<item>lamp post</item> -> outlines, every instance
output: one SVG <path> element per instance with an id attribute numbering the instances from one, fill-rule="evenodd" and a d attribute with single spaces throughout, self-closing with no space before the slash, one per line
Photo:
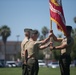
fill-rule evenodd
<path id="1" fill-rule="evenodd" d="M 16 47 L 16 51 L 17 55 L 16 53 L 16 60 L 18 57 L 18 51 L 19 47 L 18 49 L 19 45 L 19 39 L 20 35 L 15 36 L 17 37 Z"/>
<path id="2" fill-rule="evenodd" d="M 17 42 L 19 42 L 19 39 L 20 35 L 17 35 Z"/>

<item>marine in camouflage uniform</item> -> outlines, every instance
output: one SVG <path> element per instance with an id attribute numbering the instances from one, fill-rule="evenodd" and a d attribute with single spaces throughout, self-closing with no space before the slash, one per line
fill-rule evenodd
<path id="1" fill-rule="evenodd" d="M 67 34 L 65 38 L 58 38 L 53 34 L 53 37 L 55 41 L 61 42 L 61 45 L 53 47 L 52 46 L 50 46 L 50 49 L 53 49 L 56 50 L 57 49 L 57 50 L 61 50 L 61 55 L 60 54 L 59 65 L 60 65 L 60 71 L 61 71 L 61 75 L 70 75 L 70 63 L 71 63 L 71 57 L 70 54 L 72 50 L 72 46 L 73 46 L 74 42 L 73 38 L 71 36 L 72 27 L 71 26 L 66 26 L 66 29 L 67 29 Z M 62 42 L 61 41 L 62 41 Z"/>
<path id="2" fill-rule="evenodd" d="M 24 48 L 26 44 L 29 40 L 30 36 L 30 32 L 33 30 L 31 29 L 26 28 L 24 29 L 25 37 L 21 44 L 21 52 L 22 64 L 22 75 L 27 75 L 28 71 L 27 73 L 27 66 L 25 58 L 26 53 L 24 49 Z"/>
<path id="3" fill-rule="evenodd" d="M 25 46 L 25 50 L 29 51 L 28 52 L 28 59 L 27 64 L 29 68 L 28 67 L 29 73 L 29 75 L 38 75 L 39 68 L 38 61 L 38 56 L 39 50 L 43 49 L 49 46 L 50 43 L 45 45 L 42 44 L 45 44 L 50 38 L 50 34 L 49 37 L 42 41 L 37 41 L 38 36 L 39 34 L 37 30 L 33 30 L 31 34 L 31 36 L 29 40 L 26 44 Z"/>

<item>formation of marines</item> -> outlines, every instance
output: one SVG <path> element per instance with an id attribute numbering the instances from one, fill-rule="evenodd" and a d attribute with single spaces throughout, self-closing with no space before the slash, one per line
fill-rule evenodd
<path id="1" fill-rule="evenodd" d="M 39 50 L 42 50 L 48 47 L 49 47 L 50 51 L 55 50 L 60 50 L 61 52 L 61 53 L 60 57 L 59 62 L 61 73 L 61 75 L 70 75 L 70 67 L 71 59 L 70 55 L 72 47 L 72 46 L 74 42 L 73 38 L 71 36 L 72 27 L 70 26 L 66 26 L 67 31 L 67 35 L 65 35 L 65 38 L 58 38 L 54 35 L 53 30 L 50 30 L 49 34 L 47 38 L 41 41 L 39 41 L 37 40 L 39 36 L 39 34 L 38 30 L 33 30 L 28 28 L 24 29 L 25 37 L 21 44 L 21 56 L 23 64 L 22 65 L 22 75 L 38 75 L 39 69 L 38 60 L 38 56 Z M 59 46 L 55 46 L 51 45 L 54 43 L 51 41 L 50 40 L 51 36 L 53 39 L 54 40 L 58 42 L 62 42 L 61 43 Z"/>

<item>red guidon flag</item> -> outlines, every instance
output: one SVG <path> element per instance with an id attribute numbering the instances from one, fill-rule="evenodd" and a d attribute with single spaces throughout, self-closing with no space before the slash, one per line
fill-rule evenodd
<path id="1" fill-rule="evenodd" d="M 56 22 L 58 30 L 62 31 L 65 35 L 67 34 L 66 29 L 65 20 L 62 6 L 61 0 L 49 0 L 50 8 L 50 16 L 52 21 Z"/>

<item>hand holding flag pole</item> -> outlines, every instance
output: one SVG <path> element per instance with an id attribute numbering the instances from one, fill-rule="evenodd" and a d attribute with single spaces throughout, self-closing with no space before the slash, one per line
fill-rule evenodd
<path id="1" fill-rule="evenodd" d="M 54 21 L 57 25 L 58 30 L 62 31 L 65 35 L 67 35 L 67 31 L 66 28 L 64 15 L 62 5 L 61 0 L 49 0 L 50 10 L 50 27 L 52 31 L 52 21 Z M 52 38 L 49 39 L 52 41 Z M 51 51 L 51 53 L 52 53 L 52 52 Z"/>

